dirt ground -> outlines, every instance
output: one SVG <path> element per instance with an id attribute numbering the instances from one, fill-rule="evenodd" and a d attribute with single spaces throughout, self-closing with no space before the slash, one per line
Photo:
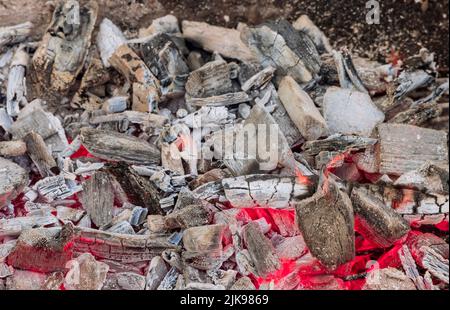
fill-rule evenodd
<path id="1" fill-rule="evenodd" d="M 394 51 L 404 57 L 414 55 L 423 46 L 436 53 L 441 73 L 448 75 L 449 29 L 448 11 L 449 0 L 420 0 L 427 3 L 427 8 L 415 0 L 380 0 L 381 15 L 379 25 L 367 25 L 365 17 L 367 12 L 365 0 L 257 0 L 187 0 L 183 1 L 173 0 L 98 0 L 101 16 L 109 17 L 123 29 L 132 31 L 149 25 L 153 19 L 170 13 L 175 15 L 180 19 L 198 20 L 234 28 L 238 22 L 257 24 L 267 19 L 282 17 L 292 21 L 305 12 L 328 35 L 332 43 L 336 46 L 346 45 L 360 55 L 382 60 Z M 0 26 L 14 24 L 30 20 L 36 24 L 36 38 L 44 31 L 49 20 L 54 1 L 40 0 L 0 0 Z"/>

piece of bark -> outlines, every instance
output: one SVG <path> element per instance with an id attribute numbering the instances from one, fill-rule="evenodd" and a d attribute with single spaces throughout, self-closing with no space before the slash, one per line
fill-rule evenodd
<path id="1" fill-rule="evenodd" d="M 120 234 L 79 227 L 75 227 L 75 236 L 73 240 L 73 248 L 74 254 L 81 254 L 87 252 L 93 253 L 96 257 L 126 263 L 131 263 L 149 261 L 154 257 L 161 254 L 164 250 L 168 249 L 179 250 L 178 246 L 173 244 L 168 241 L 168 235 L 140 235 Z"/>
<path id="2" fill-rule="evenodd" d="M 350 199 L 345 192 L 339 189 L 337 183 L 329 177 L 321 188 L 311 197 L 297 203 L 295 208 L 297 221 L 300 230 L 311 253 L 327 267 L 333 268 L 338 266 L 353 259 L 355 255 L 354 221 L 352 204 Z"/>
<path id="3" fill-rule="evenodd" d="M 25 169 L 21 167 L 13 162 L 6 159 L 0 157 L 0 209 L 9 203 L 9 201 L 13 199 L 20 194 L 28 182 L 28 174 Z"/>
<path id="4" fill-rule="evenodd" d="M 299 182 L 296 177 L 282 177 L 270 175 L 257 174 L 253 175 L 240 176 L 235 178 L 227 178 L 222 180 L 225 196 L 234 208 L 259 208 L 257 207 L 267 208 L 284 209 L 291 208 L 296 201 L 311 196 L 314 189 L 314 183 L 312 180 L 306 184 Z"/>
<path id="5" fill-rule="evenodd" d="M 225 106 L 234 105 L 239 103 L 251 101 L 251 97 L 244 92 L 236 92 L 232 93 L 227 93 L 215 96 L 212 96 L 204 98 L 195 98 L 187 97 L 186 100 L 187 103 L 193 106 L 205 106 L 212 107 Z"/>
<path id="6" fill-rule="evenodd" d="M 315 140 L 322 136 L 327 135 L 328 131 L 327 123 L 314 104 L 314 103 L 306 92 L 302 90 L 292 77 L 286 76 L 281 81 L 279 85 L 278 92 L 279 97 L 291 119 L 297 127 L 299 131 L 306 140 Z"/>
<path id="7" fill-rule="evenodd" d="M 256 275 L 260 277 L 264 277 L 278 270 L 281 266 L 280 260 L 276 254 L 275 250 L 269 240 L 261 231 L 259 227 L 256 223 L 251 222 L 243 227 L 242 235 L 246 246 L 249 252 L 251 258 L 254 264 L 256 271 Z"/>
<path id="8" fill-rule="evenodd" d="M 231 290 L 256 290 L 256 288 L 249 277 L 242 277 L 235 282 L 230 289 Z"/>
<path id="9" fill-rule="evenodd" d="M 397 213 L 391 208 L 385 205 L 368 191 L 365 187 L 359 187 L 352 190 L 351 197 L 355 214 L 358 232 L 362 234 L 366 239 L 370 240 L 381 247 L 388 247 L 408 233 L 409 229 L 409 224 Z"/>
<path id="10" fill-rule="evenodd" d="M 23 140 L 26 144 L 27 148 L 27 152 L 30 157 L 37 168 L 39 172 L 42 177 L 53 176 L 60 171 L 46 144 L 43 138 L 38 134 L 32 131 L 23 137 Z"/>
<path id="11" fill-rule="evenodd" d="M 0 156 L 6 156 L 4 157 L 10 156 L 12 157 L 24 155 L 25 154 L 27 150 L 26 145 L 23 141 L 19 140 L 15 140 L 13 141 L 0 141 Z"/>
<path id="12" fill-rule="evenodd" d="M 19 24 L 11 26 L 0 27 L 0 53 L 4 52 L 7 48 L 9 46 L 20 43 L 26 40 L 29 36 L 32 30 L 33 26 L 32 22 L 27 22 Z"/>
<path id="13" fill-rule="evenodd" d="M 323 114 L 327 124 L 331 133 L 356 134 L 365 137 L 369 137 L 376 126 L 384 120 L 384 114 L 373 103 L 369 95 L 358 91 L 334 87 L 327 88 L 324 98 L 323 105 Z"/>
<path id="14" fill-rule="evenodd" d="M 66 263 L 72 258 L 72 250 L 67 246 L 72 239 L 73 235 L 73 226 L 70 224 L 59 228 L 36 228 L 23 231 L 19 237 L 16 246 L 7 259 L 8 264 L 16 268 L 44 272 L 63 271 Z"/>
<path id="15" fill-rule="evenodd" d="M 227 226 L 219 224 L 214 225 L 207 225 L 189 228 L 184 231 L 183 236 L 183 245 L 186 250 L 190 252 L 199 253 L 221 251 L 222 247 L 222 242 Z"/>
<path id="16" fill-rule="evenodd" d="M 276 69 L 270 66 L 260 71 L 248 79 L 242 84 L 241 89 L 246 92 L 257 89 L 262 88 L 271 80 L 276 70 Z"/>
<path id="17" fill-rule="evenodd" d="M 444 131 L 440 131 L 408 125 L 398 124 L 380 124 L 378 127 L 378 136 L 380 146 L 377 155 L 379 159 L 379 173 L 386 174 L 400 175 L 409 171 L 418 169 L 427 162 L 434 163 L 440 165 L 448 165 L 448 158 L 447 135 Z"/>
<path id="18" fill-rule="evenodd" d="M 64 288 L 68 290 L 100 290 L 103 286 L 106 279 L 107 273 L 109 269 L 108 265 L 102 262 L 97 261 L 92 254 L 88 253 L 84 253 L 68 263 L 68 267 L 70 268 L 65 277 L 64 284 Z"/>
<path id="19" fill-rule="evenodd" d="M 25 73 L 29 60 L 29 56 L 23 47 L 19 47 L 19 48 L 15 53 L 11 63 L 8 77 L 7 94 L 6 92 L 7 98 L 6 105 L 8 114 L 13 117 L 16 117 L 19 113 L 20 105 L 24 105 L 28 103 L 26 97 L 26 90 L 27 90 Z"/>
<path id="20" fill-rule="evenodd" d="M 405 273 L 395 268 L 391 267 L 380 269 L 374 269 L 368 272 L 365 283 L 362 289 L 365 290 L 416 290 L 414 283 L 407 277 Z"/>
<path id="21" fill-rule="evenodd" d="M 233 58 L 242 61 L 250 61 L 256 59 L 252 52 L 240 38 L 240 33 L 238 30 L 209 25 L 208 23 L 183 20 L 182 23 L 182 30 L 184 38 L 201 46 L 205 50 L 209 52 L 217 52 L 227 58 Z"/>
<path id="22" fill-rule="evenodd" d="M 156 185 L 147 178 L 139 175 L 132 168 L 122 164 L 114 164 L 107 171 L 116 177 L 117 180 L 126 193 L 132 204 L 147 208 L 150 214 L 163 214 L 159 203 L 161 196 Z"/>
<path id="23" fill-rule="evenodd" d="M 146 290 L 156 290 L 168 272 L 168 269 L 164 261 L 160 256 L 156 256 L 150 262 L 146 276 Z"/>
<path id="24" fill-rule="evenodd" d="M 200 204 L 195 204 L 186 206 L 167 215 L 164 219 L 164 225 L 167 229 L 186 228 L 205 225 L 209 224 L 212 220 L 212 212 L 202 205 Z"/>
<path id="25" fill-rule="evenodd" d="M 367 138 L 354 135 L 348 135 L 334 134 L 325 139 L 309 141 L 305 142 L 302 146 L 303 154 L 308 155 L 316 155 L 323 151 L 327 151 L 331 152 L 335 151 L 342 152 L 355 151 L 369 147 L 376 144 L 377 140 L 372 138 Z"/>
<path id="26" fill-rule="evenodd" d="M 81 140 L 86 149 L 95 156 L 106 160 L 121 161 L 132 164 L 159 164 L 161 157 L 159 149 L 145 141 L 136 137 L 123 134 L 112 131 L 100 130 L 84 127 L 80 133 Z"/>
<path id="27" fill-rule="evenodd" d="M 154 73 L 156 77 L 161 83 L 163 95 L 173 95 L 179 93 L 184 94 L 184 86 L 189 73 L 189 69 L 180 50 L 172 40 L 170 36 L 164 33 L 158 33 L 141 45 L 141 49 L 144 61 L 148 68 Z"/>
<path id="28" fill-rule="evenodd" d="M 156 128 L 160 128 L 164 126 L 168 122 L 168 118 L 164 116 L 152 113 L 148 113 L 136 111 L 123 111 L 125 112 L 111 114 L 107 115 L 102 115 L 94 116 L 88 121 L 92 124 L 95 125 L 104 123 L 113 122 L 127 121 L 134 124 L 138 124 L 144 127 Z"/>
<path id="29" fill-rule="evenodd" d="M 91 42 L 91 38 L 97 18 L 98 6 L 96 2 L 91 2 L 81 7 L 77 0 L 71 0 L 64 3 L 58 4 L 53 14 L 52 20 L 41 42 L 32 59 L 32 72 L 34 90 L 36 97 L 43 98 L 59 98 L 68 92 L 70 88 L 75 82 L 78 75 L 83 68 L 85 61 Z"/>
<path id="30" fill-rule="evenodd" d="M 133 104 L 132 107 L 134 111 L 148 112 L 152 112 L 157 109 L 157 104 L 160 99 L 160 83 L 150 70 L 134 51 L 127 45 L 124 37 L 120 30 L 109 19 L 105 18 L 100 25 L 97 41 L 104 65 L 111 65 L 117 70 L 131 83 L 133 95 L 132 100 Z"/>
<path id="31" fill-rule="evenodd" d="M 301 15 L 298 19 L 293 22 L 293 26 L 296 30 L 301 31 L 307 34 L 311 38 L 315 45 L 318 51 L 330 53 L 332 49 L 328 39 L 324 33 L 315 25 L 307 15 Z"/>
<path id="32" fill-rule="evenodd" d="M 320 69 L 320 58 L 312 40 L 304 32 L 298 32 L 285 20 L 272 21 L 253 28 L 246 28 L 241 31 L 241 38 L 248 44 L 250 48 L 256 55 L 263 67 L 273 66 L 277 69 L 276 74 L 279 76 L 291 75 L 298 83 L 306 83 L 313 79 L 318 73 Z"/>
<path id="33" fill-rule="evenodd" d="M 110 176 L 104 172 L 95 172 L 93 176 L 83 183 L 83 189 L 81 201 L 84 208 L 94 224 L 99 227 L 107 224 L 113 219 L 114 196 Z"/>

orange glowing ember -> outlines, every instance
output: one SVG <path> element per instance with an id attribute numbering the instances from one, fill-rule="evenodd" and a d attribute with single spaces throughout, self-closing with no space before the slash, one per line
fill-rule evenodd
<path id="1" fill-rule="evenodd" d="M 300 183 L 306 185 L 310 185 L 311 183 L 311 182 L 307 176 L 303 175 L 299 168 L 297 166 L 295 169 L 296 176 L 298 183 Z"/>

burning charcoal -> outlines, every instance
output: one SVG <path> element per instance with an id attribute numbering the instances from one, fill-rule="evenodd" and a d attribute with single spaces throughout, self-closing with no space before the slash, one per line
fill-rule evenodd
<path id="1" fill-rule="evenodd" d="M 161 282 L 157 289 L 158 290 L 172 290 L 174 289 L 179 275 L 180 275 L 176 268 L 172 267 Z"/>
<path id="2" fill-rule="evenodd" d="M 94 257 L 88 253 L 84 253 L 68 263 L 67 265 L 69 269 L 70 268 L 65 277 L 64 285 L 65 289 L 72 290 L 100 290 L 103 286 L 106 279 L 106 276 L 109 269 L 108 265 L 104 263 L 96 261 Z"/>
<path id="3" fill-rule="evenodd" d="M 250 48 L 256 55 L 263 67 L 271 66 L 276 68 L 278 76 L 290 75 L 299 83 L 309 82 L 320 71 L 320 58 L 314 44 L 308 36 L 302 32 L 298 32 L 285 20 L 278 20 L 274 22 L 269 22 L 256 27 L 243 29 L 241 33 L 241 38 L 248 44 Z"/>
<path id="4" fill-rule="evenodd" d="M 304 138 L 308 140 L 314 140 L 319 138 L 319 137 L 327 135 L 328 131 L 327 124 L 322 116 L 307 93 L 303 91 L 297 83 L 290 76 L 286 76 L 281 80 L 278 91 L 280 99 L 290 117 Z"/>
<path id="5" fill-rule="evenodd" d="M 10 161 L 0 157 L 0 210 L 9 203 L 9 201 L 13 199 L 22 192 L 24 188 L 28 182 L 28 175 L 26 171 L 18 165 Z"/>
<path id="6" fill-rule="evenodd" d="M 326 266 L 332 268 L 340 265 L 353 259 L 355 254 L 354 235 L 354 224 L 352 203 L 346 193 L 340 190 L 336 182 L 329 177 L 323 187 L 319 189 L 313 196 L 297 203 L 295 207 L 297 222 L 307 245 L 312 254 Z"/>
<path id="7" fill-rule="evenodd" d="M 38 134 L 34 132 L 30 132 L 22 138 L 26 144 L 27 148 L 27 152 L 31 159 L 38 169 L 39 173 L 43 177 L 53 176 L 59 170 L 56 163 L 54 159 L 51 155 L 50 151 L 45 143 L 44 139 Z"/>
<path id="8" fill-rule="evenodd" d="M 11 65 L 8 78 L 7 93 L 7 103 L 6 105 L 8 114 L 13 117 L 17 116 L 19 114 L 20 106 L 27 104 L 26 93 L 25 75 L 27 64 L 28 66 L 29 58 L 28 52 L 24 51 L 23 47 L 19 47 L 19 49 L 15 53 Z"/>
<path id="9" fill-rule="evenodd" d="M 45 290 L 60 290 L 62 285 L 63 285 L 65 277 L 63 272 L 56 272 L 49 274 L 43 285 L 42 289 Z"/>
<path id="10" fill-rule="evenodd" d="M 352 200 L 357 222 L 360 230 L 357 230 L 365 237 L 382 247 L 387 247 L 391 245 L 396 241 L 408 233 L 409 229 L 408 223 L 397 213 L 391 208 L 385 205 L 368 191 L 365 187 L 359 187 L 352 190 L 351 198 Z"/>
<path id="11" fill-rule="evenodd" d="M 275 245 L 276 254 L 280 259 L 284 259 L 295 260 L 301 257 L 307 252 L 307 248 L 304 240 L 302 236 L 298 234 L 298 236 L 283 238 L 281 242 Z"/>
<path id="12" fill-rule="evenodd" d="M 184 86 L 189 72 L 189 68 L 185 62 L 182 54 L 175 43 L 172 41 L 170 36 L 164 33 L 159 33 L 151 37 L 151 39 L 142 44 L 141 47 L 144 62 L 148 67 L 156 76 L 161 83 L 162 87 L 162 92 L 171 95 L 178 93 L 184 94 Z"/>
<path id="13" fill-rule="evenodd" d="M 363 287 L 363 290 L 417 290 L 414 284 L 406 275 L 406 274 L 399 270 L 391 267 L 380 269 L 374 269 L 368 272 L 366 282 Z"/>
<path id="14" fill-rule="evenodd" d="M 26 148 L 26 144 L 22 141 L 20 140 L 16 140 L 18 141 L 0 141 L 0 156 L 11 157 L 19 156 L 24 155 L 27 150 Z"/>
<path id="15" fill-rule="evenodd" d="M 201 46 L 205 50 L 211 52 L 217 52 L 227 58 L 233 58 L 242 61 L 250 61 L 255 59 L 255 58 L 251 50 L 241 41 L 240 34 L 238 30 L 209 25 L 208 23 L 189 21 L 182 21 L 182 29 L 183 35 L 186 40 L 191 41 Z"/>
<path id="16" fill-rule="evenodd" d="M 269 66 L 252 76 L 242 84 L 241 89 L 246 92 L 247 92 L 254 89 L 264 88 L 268 82 L 270 82 L 276 69 L 272 67 Z"/>
<path id="17" fill-rule="evenodd" d="M 82 128 L 80 136 L 83 144 L 93 155 L 106 160 L 118 161 L 122 161 L 133 164 L 158 164 L 160 160 L 160 152 L 156 147 L 141 139 L 112 131 L 99 130 L 88 128 Z"/>
<path id="18" fill-rule="evenodd" d="M 50 98 L 54 97 L 58 98 L 65 94 L 74 83 L 78 75 L 83 68 L 91 41 L 91 36 L 96 22 L 98 7 L 96 3 L 90 3 L 80 7 L 79 1 L 74 0 L 59 4 L 55 9 L 51 23 L 32 59 L 33 70 L 32 75 L 34 81 L 33 85 L 36 89 L 34 91 L 38 98 Z"/>
<path id="19" fill-rule="evenodd" d="M 397 82 L 399 84 L 394 94 L 394 99 L 398 100 L 418 88 L 424 87 L 431 83 L 435 79 L 423 70 L 411 72 L 406 71 L 402 72 L 399 77 Z"/>
<path id="20" fill-rule="evenodd" d="M 146 290 L 153 290 L 157 289 L 168 272 L 167 266 L 166 265 L 164 261 L 160 256 L 156 256 L 150 262 L 146 276 Z"/>
<path id="21" fill-rule="evenodd" d="M 12 276 L 7 278 L 6 283 L 6 290 L 38 290 L 42 289 L 46 280 L 46 275 L 42 273 L 22 270 L 15 270 Z"/>
<path id="22" fill-rule="evenodd" d="M 119 285 L 122 289 L 127 290 L 144 290 L 146 282 L 145 281 L 145 277 L 141 275 L 135 273 L 129 272 L 122 272 L 116 274 L 118 286 Z"/>
<path id="23" fill-rule="evenodd" d="M 65 224 L 68 220 L 75 223 L 81 220 L 81 219 L 85 213 L 85 211 L 78 209 L 63 206 L 60 206 L 56 207 L 56 217 Z"/>
<path id="24" fill-rule="evenodd" d="M 366 137 L 369 137 L 376 125 L 384 121 L 384 115 L 373 103 L 369 95 L 357 91 L 334 87 L 330 87 L 325 94 L 323 105 L 323 114 L 331 133 L 354 134 Z"/>
<path id="25" fill-rule="evenodd" d="M 30 34 L 32 29 L 35 26 L 30 22 L 27 22 L 19 24 L 5 27 L 0 27 L 0 52 L 3 53 L 8 46 L 20 43 L 26 40 Z"/>
<path id="26" fill-rule="evenodd" d="M 246 277 L 242 277 L 236 281 L 230 289 L 231 290 L 256 290 L 256 289 L 250 278 Z"/>
<path id="27" fill-rule="evenodd" d="M 160 84 L 158 80 L 134 51 L 127 45 L 122 33 L 109 19 L 105 18 L 100 25 L 99 32 L 97 38 L 97 44 L 101 54 L 102 60 L 106 67 L 109 63 L 117 70 L 132 84 L 133 96 L 132 100 L 133 104 L 132 108 L 136 111 L 147 112 L 151 112 L 155 110 L 156 106 L 160 99 Z"/>
<path id="28" fill-rule="evenodd" d="M 25 217 L 18 217 L 10 219 L 0 219 L 0 237 L 7 236 L 18 236 L 24 231 L 28 229 L 53 225 L 58 223 L 58 219 L 51 214 L 47 215 L 34 215 L 36 216 L 29 215 Z"/>
<path id="29" fill-rule="evenodd" d="M 376 144 L 377 140 L 372 138 L 367 138 L 354 135 L 350 135 L 334 134 L 325 139 L 319 140 L 308 141 L 303 144 L 302 149 L 304 150 L 303 154 L 314 155 L 318 154 L 323 151 L 340 151 L 338 152 L 354 151 L 367 148 L 368 147 Z"/>
<path id="30" fill-rule="evenodd" d="M 256 270 L 256 276 L 264 277 L 280 268 L 280 261 L 269 239 L 266 238 L 259 228 L 255 223 L 252 222 L 244 226 L 242 234 L 244 241 Z"/>
<path id="31" fill-rule="evenodd" d="M 307 34 L 311 38 L 315 45 L 318 51 L 330 53 L 332 49 L 327 37 L 325 35 L 311 20 L 307 15 L 301 15 L 293 24 L 293 26 L 296 30 L 301 31 Z"/>
<path id="32" fill-rule="evenodd" d="M 443 131 L 421 128 L 409 125 L 395 124 L 380 124 L 378 127 L 379 145 L 378 157 L 380 162 L 379 167 L 379 173 L 386 174 L 400 175 L 408 172 L 412 170 L 420 169 L 422 165 L 428 162 L 434 163 L 440 165 L 448 165 L 448 161 L 447 134 Z"/>
<path id="33" fill-rule="evenodd" d="M 16 268 L 31 270 L 37 270 L 43 272 L 62 271 L 65 267 L 66 262 L 70 260 L 72 254 L 70 250 L 67 246 L 73 236 L 73 229 L 70 224 L 59 228 L 37 228 L 26 230 L 21 233 L 14 249 L 8 257 L 8 264 Z"/>
<path id="34" fill-rule="evenodd" d="M 124 234 L 135 234 L 135 232 L 133 228 L 129 222 L 125 221 L 120 221 L 122 222 L 119 222 L 106 229 L 106 231 L 113 233 Z"/>
<path id="35" fill-rule="evenodd" d="M 352 60 L 350 53 L 345 49 L 344 49 L 342 53 L 342 55 L 343 65 L 346 73 L 353 85 L 359 92 L 365 93 L 367 94 L 368 92 L 366 88 L 358 74 Z"/>
<path id="36" fill-rule="evenodd" d="M 83 183 L 83 192 L 81 200 L 84 208 L 86 210 L 92 221 L 97 226 L 107 225 L 113 218 L 113 207 L 114 199 L 110 176 L 104 172 L 96 172 L 92 177 Z"/>
<path id="37" fill-rule="evenodd" d="M 174 211 L 165 217 L 164 221 L 164 225 L 167 229 L 186 228 L 197 226 L 207 225 L 211 222 L 212 218 L 211 211 L 207 209 L 202 205 L 195 204 L 186 206 L 179 210 Z"/>
<path id="38" fill-rule="evenodd" d="M 426 282 L 425 282 L 423 277 L 419 274 L 416 264 L 407 245 L 403 245 L 399 251 L 398 253 L 402 266 L 405 271 L 406 275 L 411 279 L 419 291 L 420 290 L 427 290 Z"/>
<path id="39" fill-rule="evenodd" d="M 394 185 L 397 186 L 407 188 L 411 188 L 429 193 L 448 194 L 449 192 L 449 171 L 447 167 L 443 166 L 438 166 L 434 164 L 429 163 L 425 163 L 422 167 L 417 170 L 411 171 L 406 173 L 402 175 L 395 181 Z"/>
<path id="40" fill-rule="evenodd" d="M 184 248 L 188 251 L 198 253 L 218 251 L 222 250 L 222 241 L 226 232 L 227 226 L 218 224 L 215 225 L 209 225 L 194 227 L 189 228 L 184 231 L 183 238 L 183 242 Z"/>
<path id="41" fill-rule="evenodd" d="M 222 183 L 226 197 L 233 207 L 240 208 L 265 207 L 280 209 L 292 207 L 292 203 L 297 200 L 308 197 L 312 194 L 313 186 L 313 182 L 309 180 L 307 184 L 299 182 L 296 177 L 283 177 L 268 175 L 248 175 L 234 178 L 223 179 Z"/>

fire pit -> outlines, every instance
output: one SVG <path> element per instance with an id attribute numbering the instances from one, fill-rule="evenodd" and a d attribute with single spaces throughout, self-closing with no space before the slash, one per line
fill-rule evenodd
<path id="1" fill-rule="evenodd" d="M 97 2 L 69 0 L 55 4 L 50 24 L 38 41 L 32 40 L 32 22 L 0 27 L 0 290 L 40 289 L 51 290 L 374 290 L 447 290 L 449 280 L 448 83 L 432 52 L 423 47 L 418 54 L 391 58 L 383 62 L 367 59 L 332 41 L 304 14 L 292 23 L 284 19 L 273 19 L 254 26 L 242 23 L 233 29 L 167 15 L 153 20 L 138 32 L 124 30 L 108 18 L 100 18 Z"/>

